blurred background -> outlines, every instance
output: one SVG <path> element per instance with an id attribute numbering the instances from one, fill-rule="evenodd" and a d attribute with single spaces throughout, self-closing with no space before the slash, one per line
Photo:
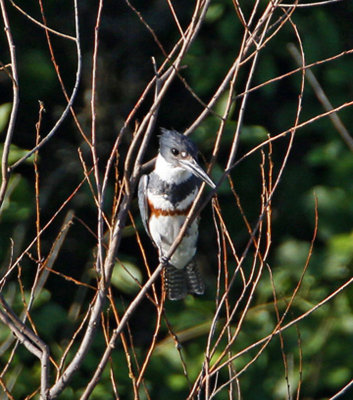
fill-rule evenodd
<path id="1" fill-rule="evenodd" d="M 323 118 L 298 130 L 284 173 L 272 200 L 272 242 L 268 262 L 273 274 L 280 310 L 284 309 L 300 278 L 307 260 L 315 226 L 315 197 L 318 203 L 318 231 L 310 261 L 301 286 L 285 322 L 302 314 L 338 288 L 353 275 L 353 153 L 328 118 Z M 287 380 L 279 339 L 275 339 L 239 379 L 242 398 L 247 400 L 291 398 L 287 391 L 294 395 L 301 381 L 300 399 L 328 399 L 353 378 L 353 287 L 348 288 L 283 335 L 284 351 L 287 356 Z M 154 73 L 151 57 L 159 64 L 165 59 L 153 38 L 126 1 L 106 1 L 103 10 L 99 42 L 97 88 L 97 131 L 99 160 L 103 165 L 126 118 Z M 66 104 L 51 59 L 44 32 L 8 3 L 8 11 L 19 64 L 20 105 L 11 155 L 15 159 L 34 146 L 40 99 L 45 108 L 41 128 L 43 136 L 50 130 Z M 243 30 L 230 0 L 212 1 L 201 31 L 184 60 L 182 74 L 198 96 L 207 104 L 238 53 Z M 189 377 L 192 383 L 198 374 L 215 305 L 217 271 L 217 236 L 210 204 L 202 213 L 199 243 L 199 260 L 207 282 L 206 295 L 199 298 L 188 297 L 183 303 L 166 302 L 166 313 L 175 333 L 180 335 Z M 84 178 L 77 148 L 89 159 L 88 147 L 69 116 L 54 138 L 39 153 L 41 224 L 45 224 Z M 238 159 L 267 138 L 290 128 L 294 125 L 302 74 L 297 73 L 256 90 L 249 95 L 238 151 Z M 69 342 L 92 293 L 52 273 L 35 304 L 31 315 L 41 336 L 48 343 L 55 358 Z M 323 6 L 298 8 L 292 18 L 302 40 L 307 65 L 353 48 L 353 2 L 342 1 Z M 11 182 L 11 196 L 4 206 L 0 221 L 0 267 L 5 271 L 11 256 L 11 238 L 14 242 L 13 260 L 19 255 L 35 235 L 34 168 L 31 160 L 16 170 Z M 75 219 L 53 268 L 61 273 L 86 283 L 95 282 L 92 263 L 96 239 L 89 229 L 96 230 L 96 211 L 89 187 L 86 183 L 72 199 L 68 207 L 74 211 Z M 184 399 L 190 391 L 179 356 L 166 326 L 162 326 L 155 351 L 145 375 L 145 385 L 151 399 Z M 90 102 L 93 43 L 98 1 L 79 1 L 80 32 L 83 56 L 83 74 L 74 108 L 84 131 L 89 135 L 91 122 Z M 268 272 L 264 271 L 242 329 L 232 349 L 234 354 L 270 333 L 276 323 L 271 282 Z M 204 108 L 177 79 L 161 105 L 154 136 L 146 156 L 146 162 L 157 153 L 159 126 L 184 131 Z M 288 22 L 261 52 L 252 84 L 257 85 L 294 69 L 298 66 L 288 50 L 289 43 L 297 43 L 293 27 Z M 245 214 L 251 226 L 255 226 L 261 209 L 261 152 L 257 151 L 236 166 L 231 176 Z M 334 107 L 353 100 L 353 55 L 349 54 L 316 66 L 312 70 Z M 168 52 L 180 36 L 166 2 L 134 0 L 133 4 L 153 30 Z M 224 183 L 219 189 L 219 203 L 237 251 L 241 254 L 249 240 L 249 234 L 228 183 Z M 15 382 L 13 393 L 16 399 L 35 390 L 38 384 L 32 377 L 39 375 L 39 366 L 26 350 L 19 347 L 7 376 Z M 137 359 L 144 356 L 152 338 L 156 321 L 154 306 L 146 299 L 131 320 L 130 327 Z M 74 83 L 77 59 L 74 43 L 52 35 L 53 50 L 66 87 L 69 93 Z M 48 26 L 74 36 L 73 2 L 48 0 L 44 4 Z M 133 226 L 128 225 L 117 258 L 145 282 L 146 273 Z M 210 159 L 219 120 L 211 115 L 191 134 L 206 161 Z M 103 348 L 104 340 L 102 335 L 76 378 L 60 398 L 77 399 Z M 117 265 L 112 282 L 118 310 L 123 311 L 138 289 Z M 233 113 L 227 122 L 220 152 L 212 176 L 216 181 L 224 169 L 235 127 L 240 98 L 235 98 Z M 113 354 L 117 386 L 122 399 L 134 398 L 121 344 Z M 12 98 L 11 81 L 3 69 L 0 73 L 0 142 L 4 139 Z M 324 112 L 312 88 L 306 81 L 300 123 Z M 143 230 L 135 201 L 132 212 L 151 267 L 157 265 L 157 255 Z M 277 176 L 290 139 L 286 137 L 272 143 L 273 176 Z M 35 273 L 31 256 L 35 249 L 20 264 L 24 295 L 28 295 Z M 6 294 L 19 313 L 23 305 L 16 273 L 6 287 Z M 47 255 L 63 221 L 64 213 L 42 236 L 42 253 Z M 189 0 L 172 2 L 182 26 L 187 25 L 194 6 Z M 113 398 L 108 370 L 91 399 Z M 37 20 L 42 20 L 38 3 L 22 0 L 16 3 Z M 5 35 L 0 35 L 0 60 L 3 65 L 10 63 Z M 349 131 L 353 124 L 353 111 L 348 106 L 338 114 Z M 236 84 L 236 95 L 243 92 L 249 68 L 245 63 Z M 134 126 L 132 122 L 119 150 L 122 160 L 130 142 Z M 241 369 L 256 353 L 256 349 L 235 361 L 235 369 Z M 233 285 L 231 296 L 235 300 L 243 285 L 239 277 Z M 141 120 L 151 103 L 152 97 L 137 112 L 136 121 Z M 3 345 L 0 362 L 5 365 L 11 347 Z M 9 338 L 9 331 L 1 326 L 0 338 L 4 345 Z M 242 7 L 247 18 L 254 4 L 243 1 Z M 215 111 L 222 114 L 226 96 L 216 104 Z M 105 205 L 108 214 L 113 202 L 113 183 L 110 197 Z M 226 390 L 218 393 L 216 399 L 230 398 Z M 353 389 L 339 398 L 353 399 Z M 219 382 L 227 380 L 227 371 L 221 371 Z M 244 262 L 244 269 L 251 267 L 252 257 Z M 140 398 L 148 398 L 143 390 Z"/>

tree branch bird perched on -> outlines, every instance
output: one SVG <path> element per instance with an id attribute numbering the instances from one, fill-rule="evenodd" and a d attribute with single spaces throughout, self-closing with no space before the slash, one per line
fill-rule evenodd
<path id="1" fill-rule="evenodd" d="M 198 234 L 198 218 L 196 218 L 188 228 L 182 240 L 168 262 L 165 261 L 165 257 L 184 223 L 187 215 L 197 194 L 202 180 L 215 189 L 215 185 L 198 163 L 197 158 L 198 151 L 194 143 L 184 135 L 174 130 L 163 129 L 160 138 L 160 146 L 154 170 L 148 175 L 143 175 L 140 180 L 138 191 L 138 199 L 141 216 L 146 231 L 158 249 L 160 262 L 165 263 L 165 271 L 164 275 L 167 297 L 171 300 L 181 300 L 189 293 L 200 295 L 204 293 L 205 285 L 195 260 L 196 246 Z"/>

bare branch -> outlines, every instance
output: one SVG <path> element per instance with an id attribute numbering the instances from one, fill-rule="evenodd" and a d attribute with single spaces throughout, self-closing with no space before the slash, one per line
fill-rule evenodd
<path id="1" fill-rule="evenodd" d="M 15 47 L 8 18 L 4 0 L 0 0 L 0 5 L 4 23 L 4 27 L 9 49 L 11 62 L 11 69 L 12 91 L 13 95 L 12 100 L 12 108 L 4 144 L 1 163 L 1 175 L 0 198 L 0 213 L 1 211 L 7 188 L 10 173 L 8 163 L 9 154 L 16 121 L 19 103 L 19 94 L 17 62 Z"/>
<path id="2" fill-rule="evenodd" d="M 333 110 L 333 106 L 327 97 L 324 91 L 313 73 L 310 69 L 307 69 L 306 76 L 316 95 L 326 111 L 330 111 Z M 353 151 L 353 139 L 350 135 L 347 129 L 341 120 L 337 113 L 333 113 L 328 115 L 340 135 L 351 151 Z M 289 44 L 288 49 L 290 53 L 298 64 L 300 59 L 300 54 L 296 48 L 293 44 Z"/>
<path id="3" fill-rule="evenodd" d="M 43 139 L 31 150 L 24 156 L 9 167 L 9 172 L 11 172 L 26 160 L 33 154 L 37 151 L 51 139 L 55 135 L 69 113 L 70 112 L 74 102 L 77 95 L 78 90 L 81 78 L 82 68 L 82 58 L 80 41 L 79 30 L 79 16 L 78 11 L 77 0 L 74 0 L 75 22 L 75 26 L 76 36 L 75 40 L 77 57 L 77 65 L 76 76 L 74 86 L 70 97 L 68 103 L 60 117 L 56 122 L 53 127 Z"/>
<path id="4" fill-rule="evenodd" d="M 53 29 L 48 27 L 47 25 L 42 23 L 34 18 L 25 11 L 12 0 L 9 0 L 13 6 L 14 7 L 27 18 L 32 22 L 44 29 L 47 30 L 56 35 L 76 42 L 76 38 Z"/>

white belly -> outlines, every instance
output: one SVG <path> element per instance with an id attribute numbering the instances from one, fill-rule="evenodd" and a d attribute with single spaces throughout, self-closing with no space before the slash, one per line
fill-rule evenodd
<path id="1" fill-rule="evenodd" d="M 185 220 L 185 216 L 160 216 L 157 218 L 153 215 L 149 223 L 149 229 L 153 239 L 159 249 L 160 255 L 166 255 L 168 252 L 175 239 L 178 235 Z M 176 268 L 181 269 L 186 266 L 196 253 L 196 245 L 198 234 L 198 221 L 196 219 L 187 230 L 181 242 L 172 256 L 169 262 Z"/>

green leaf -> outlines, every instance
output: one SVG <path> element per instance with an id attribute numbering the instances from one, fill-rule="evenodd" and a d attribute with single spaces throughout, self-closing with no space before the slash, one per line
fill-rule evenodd
<path id="1" fill-rule="evenodd" d="M 19 147 L 13 144 L 12 144 L 10 148 L 10 150 L 8 162 L 10 165 L 14 163 L 20 159 L 28 153 L 28 150 Z M 34 154 L 33 154 L 24 162 L 29 163 L 29 164 L 33 162 L 34 158 Z M 2 156 L 3 148 L 3 144 L 0 144 L 0 156 Z"/>
<path id="2" fill-rule="evenodd" d="M 343 233 L 334 235 L 329 239 L 328 244 L 328 252 L 325 258 L 324 268 L 323 272 L 326 277 L 333 279 L 341 279 L 349 276 L 350 272 L 350 265 L 353 259 L 353 231 L 348 233 Z"/>
<path id="3" fill-rule="evenodd" d="M 142 274 L 140 270 L 139 270 L 137 266 L 128 261 L 122 261 L 115 265 L 111 280 L 112 284 L 120 290 L 125 293 L 131 294 L 137 292 L 139 288 L 137 281 L 141 283 L 142 281 Z"/>
<path id="4" fill-rule="evenodd" d="M 0 106 L 0 133 L 6 128 L 9 118 L 12 107 L 12 103 L 5 103 L 1 105 Z"/>
<path id="5" fill-rule="evenodd" d="M 223 4 L 211 4 L 208 9 L 207 12 L 205 19 L 205 21 L 209 23 L 213 23 L 220 19 L 221 18 L 223 14 L 225 9 L 225 5 Z"/>
<path id="6" fill-rule="evenodd" d="M 268 132 L 263 126 L 257 125 L 246 125 L 242 127 L 241 132 L 241 136 L 240 136 L 243 143 L 255 144 L 265 140 L 269 138 L 268 136 Z"/>
<path id="7" fill-rule="evenodd" d="M 26 220 L 31 215 L 33 208 L 33 203 L 29 200 L 31 196 L 30 188 L 27 181 L 19 174 L 13 174 L 10 179 L 7 192 L 4 201 L 3 206 L 2 222 L 18 222 Z"/>

